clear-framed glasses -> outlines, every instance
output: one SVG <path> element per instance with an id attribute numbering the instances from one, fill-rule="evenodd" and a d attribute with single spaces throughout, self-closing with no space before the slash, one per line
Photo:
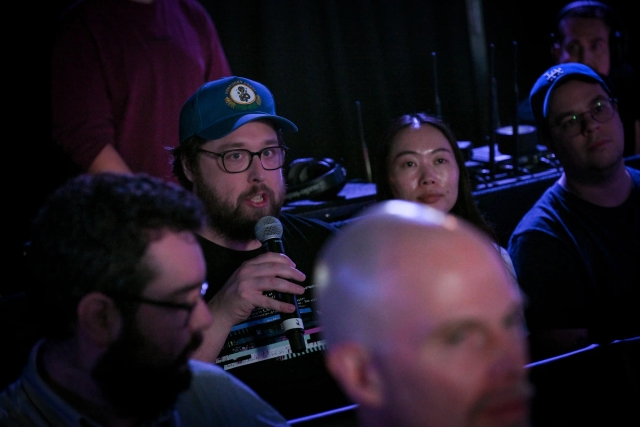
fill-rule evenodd
<path id="1" fill-rule="evenodd" d="M 550 127 L 559 127 L 562 133 L 568 136 L 576 136 L 580 134 L 584 128 L 585 120 L 585 115 L 589 114 L 594 121 L 601 123 L 606 123 L 614 117 L 616 100 L 615 98 L 601 99 L 593 108 L 588 111 L 575 115 L 570 116 L 563 118 L 561 122 Z"/>
<path id="2" fill-rule="evenodd" d="M 195 309 L 200 301 L 198 299 L 193 303 L 183 303 L 171 301 L 162 301 L 134 295 L 111 295 L 112 298 L 139 303 L 152 305 L 158 307 L 176 310 L 183 310 L 187 312 L 184 326 L 188 325 L 190 319 L 194 309 Z M 208 288 L 208 282 L 203 282 L 200 292 L 200 298 L 203 299 Z"/>
<path id="3" fill-rule="evenodd" d="M 231 173 L 240 173 L 246 171 L 251 165 L 254 156 L 259 157 L 262 167 L 266 170 L 274 170 L 279 169 L 284 165 L 286 152 L 288 148 L 284 146 L 273 146 L 266 147 L 256 153 L 245 149 L 237 149 L 229 150 L 219 153 L 214 152 L 202 149 L 197 150 L 210 155 L 214 155 L 221 158 L 223 166 L 226 172 Z"/>

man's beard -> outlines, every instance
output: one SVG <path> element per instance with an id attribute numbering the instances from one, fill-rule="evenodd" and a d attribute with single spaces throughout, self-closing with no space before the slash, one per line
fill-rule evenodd
<path id="1" fill-rule="evenodd" d="M 180 354 L 171 361 L 160 365 L 152 363 L 157 356 L 157 349 L 148 345 L 148 340 L 138 332 L 136 325 L 130 325 L 100 359 L 92 371 L 92 377 L 99 386 L 105 397 L 115 409 L 118 416 L 135 417 L 143 419 L 153 419 L 174 405 L 179 394 L 190 386 L 192 373 L 188 365 L 189 356 L 202 342 L 202 333 L 195 334 Z"/>
<path id="2" fill-rule="evenodd" d="M 285 188 L 283 184 L 281 191 L 277 193 L 264 184 L 258 184 L 238 196 L 236 206 L 225 200 L 204 182 L 200 173 L 196 171 L 194 185 L 196 194 L 204 203 L 208 213 L 211 226 L 226 237 L 233 240 L 242 241 L 250 241 L 256 238 L 254 228 L 258 220 L 265 216 L 278 216 L 284 201 Z M 270 203 L 264 208 L 250 212 L 245 211 L 242 201 L 260 192 L 266 192 Z"/>

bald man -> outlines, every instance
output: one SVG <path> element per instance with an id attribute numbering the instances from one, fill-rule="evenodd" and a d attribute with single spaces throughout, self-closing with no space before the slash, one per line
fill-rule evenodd
<path id="1" fill-rule="evenodd" d="M 319 309 L 328 348 L 325 354 L 327 367 L 351 399 L 356 403 L 360 425 L 371 427 L 382 426 L 509 426 L 529 426 L 531 389 L 525 368 L 528 357 L 521 296 L 503 262 L 488 240 L 471 226 L 461 220 L 423 205 L 401 200 L 392 200 L 375 205 L 355 222 L 347 225 L 323 247 L 314 274 Z"/>

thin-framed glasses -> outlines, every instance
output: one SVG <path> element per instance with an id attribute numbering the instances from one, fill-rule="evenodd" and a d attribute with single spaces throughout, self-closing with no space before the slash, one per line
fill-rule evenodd
<path id="1" fill-rule="evenodd" d="M 551 127 L 559 127 L 562 133 L 568 136 L 576 136 L 580 134 L 584 128 L 585 120 L 585 115 L 589 114 L 594 121 L 601 123 L 605 123 L 613 118 L 615 111 L 615 105 L 617 100 L 614 98 L 613 98 L 599 100 L 596 105 L 588 111 L 575 115 L 570 116 L 563 118 L 561 122 Z"/>
<path id="2" fill-rule="evenodd" d="M 194 309 L 195 309 L 200 301 L 198 299 L 193 303 L 183 303 L 171 301 L 162 301 L 134 295 L 116 295 L 111 297 L 116 299 L 152 305 L 158 307 L 166 308 L 176 310 L 183 310 L 187 312 L 187 314 L 184 326 L 188 325 L 190 319 Z M 203 281 L 199 296 L 201 300 L 205 295 L 208 288 L 208 283 Z"/>
<path id="3" fill-rule="evenodd" d="M 226 172 L 231 173 L 240 173 L 246 171 L 251 165 L 254 156 L 259 157 L 262 167 L 266 170 L 274 170 L 279 169 L 284 166 L 286 152 L 288 148 L 284 146 L 273 146 L 266 147 L 256 153 L 245 149 L 237 149 L 229 150 L 219 153 L 214 152 L 202 149 L 197 150 L 210 155 L 214 155 L 221 158 L 223 166 Z"/>

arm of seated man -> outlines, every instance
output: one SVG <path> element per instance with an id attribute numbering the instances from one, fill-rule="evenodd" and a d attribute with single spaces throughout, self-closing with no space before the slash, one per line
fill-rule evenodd
<path id="1" fill-rule="evenodd" d="M 295 311 L 295 306 L 266 296 L 265 292 L 272 291 L 302 295 L 306 289 L 286 279 L 302 282 L 307 276 L 295 268 L 295 264 L 284 254 L 268 252 L 260 255 L 242 264 L 208 303 L 213 319 L 212 325 L 204 331 L 203 342 L 194 354 L 193 358 L 204 361 L 214 363 L 224 344 L 233 326 L 247 319 L 253 310 L 258 307 L 288 313 Z"/>

